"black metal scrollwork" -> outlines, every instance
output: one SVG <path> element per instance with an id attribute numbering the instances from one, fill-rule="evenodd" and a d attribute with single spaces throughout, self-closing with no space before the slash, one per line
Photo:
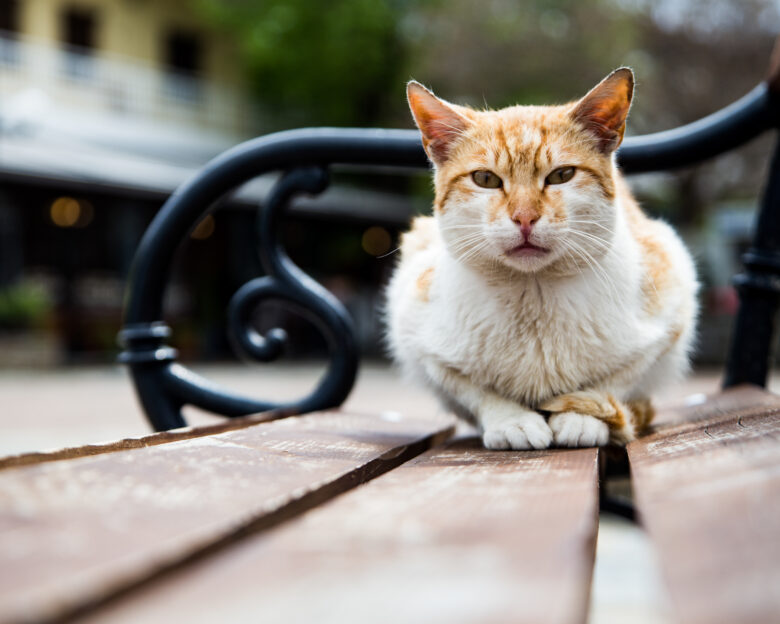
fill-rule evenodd
<path id="1" fill-rule="evenodd" d="M 286 301 L 289 307 L 314 324 L 326 339 L 330 357 L 329 367 L 315 390 L 306 398 L 286 407 L 298 413 L 338 405 L 345 399 L 351 388 L 357 371 L 357 349 L 350 319 L 340 302 L 329 292 L 297 267 L 289 258 L 277 238 L 281 216 L 293 195 L 302 192 L 314 195 L 323 192 L 328 184 L 328 171 L 320 166 L 292 170 L 284 175 L 273 191 L 264 210 L 259 212 L 258 233 L 260 259 L 267 275 L 250 281 L 236 292 L 230 302 L 228 312 L 229 329 L 236 349 L 248 357 L 264 361 L 274 360 L 280 355 L 286 338 L 285 331 L 273 328 L 263 337 L 251 326 L 250 319 L 252 313 L 260 302 L 271 299 Z"/>
<path id="2" fill-rule="evenodd" d="M 333 164 L 425 168 L 428 164 L 416 130 L 306 129 L 279 133 L 246 142 L 216 158 L 172 195 L 146 231 L 134 258 L 129 284 L 124 327 L 119 338 L 125 349 L 119 359 L 129 365 L 139 398 L 152 425 L 159 431 L 186 425 L 179 410 L 187 403 L 229 417 L 275 409 L 298 413 L 336 406 L 345 399 L 352 386 L 357 371 L 357 349 L 349 317 L 336 299 L 292 263 L 275 237 L 284 207 L 296 193 L 319 193 L 327 187 L 327 166 Z M 314 391 L 299 401 L 281 404 L 233 395 L 176 363 L 176 351 L 165 344 L 172 331 L 161 321 L 164 290 L 176 248 L 219 198 L 252 178 L 271 170 L 286 171 L 259 216 L 258 231 L 261 260 L 268 275 L 248 282 L 233 295 L 228 312 L 229 329 L 237 349 L 248 357 L 267 362 L 279 356 L 286 337 L 278 328 L 263 336 L 251 327 L 250 317 L 258 302 L 271 298 L 280 299 L 311 320 L 325 336 L 330 352 L 329 368 Z M 780 123 L 780 68 L 776 78 L 758 86 L 736 103 L 692 124 L 661 133 L 626 139 L 617 156 L 625 173 L 666 170 L 694 164 L 735 148 Z M 756 240 L 746 259 L 748 273 L 740 279 L 742 303 L 727 370 L 727 386 L 746 381 L 764 385 L 780 289 L 776 284 L 780 270 L 780 160 L 775 159 L 761 212 Z"/>
<path id="3" fill-rule="evenodd" d="M 419 142 L 410 139 L 410 132 L 383 130 L 320 130 L 284 132 L 241 144 L 208 164 L 201 173 L 174 193 L 146 231 L 136 254 L 129 282 L 125 324 L 118 338 L 124 349 L 119 359 L 130 367 L 136 391 L 149 420 L 157 431 L 186 426 L 180 410 L 186 403 L 227 417 L 276 410 L 292 414 L 334 407 L 342 403 L 350 391 L 357 372 L 357 349 L 352 323 L 345 309 L 329 292 L 303 272 L 290 259 L 277 239 L 280 221 L 290 200 L 299 193 L 319 194 L 328 186 L 327 164 L 335 163 L 427 167 Z M 160 319 L 165 285 L 176 248 L 218 199 L 240 184 L 273 169 L 285 171 L 258 216 L 258 237 L 260 258 L 267 275 L 250 281 L 233 294 L 228 311 L 229 332 L 236 350 L 249 358 L 268 362 L 280 356 L 286 337 L 282 330 L 274 329 L 261 336 L 251 325 L 251 315 L 261 301 L 279 299 L 314 324 L 328 342 L 329 366 L 314 391 L 300 400 L 284 403 L 249 398 L 230 393 L 177 363 L 177 351 L 166 344 L 172 332 Z"/>
<path id="4" fill-rule="evenodd" d="M 127 349 L 119 358 L 132 366 L 135 380 L 150 419 L 158 430 L 186 424 L 177 410 L 186 403 L 228 416 L 237 416 L 274 409 L 299 413 L 336 406 L 343 402 L 352 387 L 357 370 L 357 350 L 350 318 L 339 301 L 292 262 L 277 239 L 280 219 L 290 200 L 298 193 L 319 194 L 328 187 L 328 172 L 323 166 L 294 169 L 284 174 L 271 193 L 266 206 L 258 214 L 257 234 L 260 259 L 267 275 L 250 281 L 240 288 L 231 299 L 228 311 L 229 330 L 235 349 L 247 357 L 266 362 L 281 356 L 286 337 L 284 330 L 272 329 L 263 337 L 251 324 L 251 315 L 260 302 L 272 299 L 286 301 L 289 307 L 314 324 L 327 340 L 330 358 L 329 367 L 317 386 L 307 397 L 292 403 L 277 403 L 245 398 L 227 393 L 183 367 L 174 363 L 176 351 L 161 343 L 171 335 L 170 329 L 162 323 L 126 327 L 120 334 L 120 339 Z"/>

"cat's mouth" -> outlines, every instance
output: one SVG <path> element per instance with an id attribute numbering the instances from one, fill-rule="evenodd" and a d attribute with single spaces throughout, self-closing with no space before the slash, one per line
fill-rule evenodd
<path id="1" fill-rule="evenodd" d="M 507 251 L 507 255 L 515 257 L 538 257 L 549 253 L 549 249 L 542 247 L 527 241 Z"/>

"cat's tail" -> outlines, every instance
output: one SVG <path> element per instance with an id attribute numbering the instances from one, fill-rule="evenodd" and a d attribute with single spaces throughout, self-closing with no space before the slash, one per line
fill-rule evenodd
<path id="1" fill-rule="evenodd" d="M 543 403 L 538 409 L 553 413 L 573 412 L 592 416 L 606 423 L 609 429 L 609 442 L 615 444 L 624 446 L 646 432 L 654 416 L 654 410 L 649 399 L 641 399 L 624 402 L 617 400 L 613 395 L 593 390 L 585 390 L 558 396 Z"/>

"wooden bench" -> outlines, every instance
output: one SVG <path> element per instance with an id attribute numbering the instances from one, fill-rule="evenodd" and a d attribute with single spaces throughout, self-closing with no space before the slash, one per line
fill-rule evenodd
<path id="1" fill-rule="evenodd" d="M 584 622 L 587 614 L 601 508 L 633 517 L 631 504 L 608 496 L 610 476 L 630 473 L 638 519 L 656 548 L 677 623 L 780 623 L 780 398 L 764 391 L 775 314 L 780 294 L 780 158 L 773 162 L 756 238 L 739 281 L 741 305 L 723 392 L 695 405 L 662 412 L 654 432 L 626 448 L 501 452 L 484 450 L 473 436 L 454 434 L 454 422 L 447 417 L 415 418 L 394 413 L 356 414 L 335 410 L 350 390 L 357 367 L 355 342 L 348 316 L 338 302 L 290 262 L 273 236 L 285 205 L 297 193 L 323 191 L 328 163 L 425 167 L 417 133 L 400 131 L 316 130 L 277 134 L 245 144 L 220 157 L 170 199 L 142 240 L 133 270 L 123 340 L 140 401 L 157 433 L 140 439 L 0 459 L 0 622 L 98 621 L 461 622 Z M 161 322 L 162 295 L 176 245 L 217 199 L 242 182 L 270 169 L 287 170 L 260 215 L 261 252 L 268 275 L 239 289 L 230 305 L 231 328 L 238 347 L 258 360 L 277 357 L 284 338 L 278 331 L 260 337 L 248 322 L 255 304 L 266 297 L 285 298 L 318 323 L 330 346 L 331 366 L 314 392 L 299 401 L 281 404 L 233 395 L 176 364 L 176 352 L 164 343 L 170 332 Z M 777 125 L 780 115 L 780 70 L 734 106 L 687 128 L 628 140 L 619 155 L 624 169 L 635 172 L 693 163 L 732 148 Z M 234 418 L 199 430 L 185 427 L 180 408 L 187 403 Z"/>
<path id="2" fill-rule="evenodd" d="M 600 479 L 604 479 L 605 453 L 597 449 L 557 450 L 517 453 L 484 450 L 476 438 L 452 438 L 452 421 L 341 413 L 330 411 L 256 424 L 243 420 L 238 427 L 217 434 L 211 428 L 152 435 L 142 439 L 56 454 L 5 458 L 0 475 L 0 622 L 33 622 L 66 620 L 132 621 L 411 622 L 583 622 L 587 611 L 598 526 Z M 727 390 L 699 405 L 662 414 L 657 431 L 627 447 L 639 516 L 659 555 L 676 622 L 775 622 L 780 611 L 780 398 L 753 387 Z"/>

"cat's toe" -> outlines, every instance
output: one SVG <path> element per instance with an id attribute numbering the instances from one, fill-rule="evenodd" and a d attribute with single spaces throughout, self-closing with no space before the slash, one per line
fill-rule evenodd
<path id="1" fill-rule="evenodd" d="M 609 427 L 605 422 L 591 416 L 584 416 L 583 429 L 580 438 L 580 446 L 603 446 L 607 444 L 609 440 Z"/>
<path id="2" fill-rule="evenodd" d="M 541 416 L 534 414 L 508 419 L 484 431 L 483 436 L 483 443 L 486 448 L 496 450 L 504 450 L 509 449 L 518 450 L 544 449 L 549 447 L 553 440 L 553 432 Z"/>
<path id="3" fill-rule="evenodd" d="M 553 415 L 549 418 L 549 425 L 552 431 L 556 445 L 560 447 L 589 447 L 606 445 L 609 438 L 609 430 L 607 424 L 600 420 L 591 416 L 570 412 L 566 412 Z"/>
<path id="4" fill-rule="evenodd" d="M 509 442 L 503 430 L 497 429 L 491 429 L 485 431 L 482 438 L 484 447 L 493 450 L 506 450 L 510 448 Z"/>
<path id="5" fill-rule="evenodd" d="M 522 448 L 544 449 L 549 448 L 553 441 L 553 433 L 548 424 L 542 418 L 541 422 L 533 421 L 522 426 L 522 431 L 528 446 Z M 513 444 L 512 448 L 521 448 Z"/>
<path id="6" fill-rule="evenodd" d="M 556 446 L 565 446 L 574 447 L 578 446 L 579 437 L 582 432 L 582 418 L 577 414 L 570 412 L 566 412 L 550 416 L 549 421 L 549 425 L 553 433 Z"/>

